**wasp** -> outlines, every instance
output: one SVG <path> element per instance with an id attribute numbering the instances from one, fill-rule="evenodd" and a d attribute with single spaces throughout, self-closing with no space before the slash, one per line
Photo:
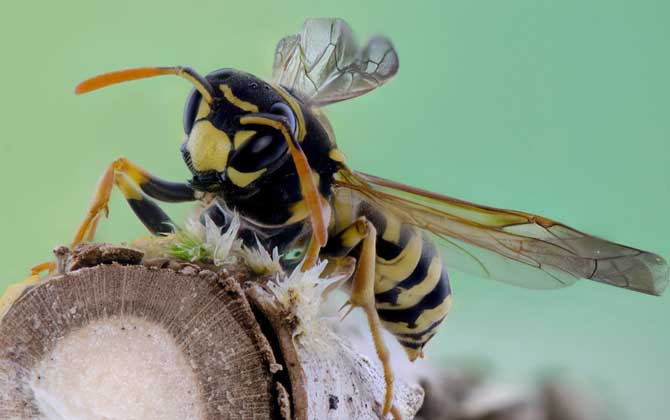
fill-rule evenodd
<path id="1" fill-rule="evenodd" d="M 523 212 L 484 206 L 412 187 L 351 169 L 337 146 L 331 125 L 320 108 L 363 95 L 388 82 L 399 71 L 399 58 L 388 37 L 373 36 L 361 49 L 347 24 L 341 19 L 308 19 L 300 33 L 283 38 L 277 45 L 271 83 L 243 71 L 226 68 L 202 76 L 188 67 L 143 67 L 103 74 L 82 82 L 76 89 L 77 95 L 122 82 L 162 75 L 177 75 L 194 85 L 186 101 L 183 123 L 185 138 L 180 151 L 192 178 L 184 183 L 162 180 L 123 157 L 115 160 L 102 174 L 86 216 L 75 235 L 73 244 L 93 239 L 100 217 L 108 212 L 108 201 L 114 185 L 121 191 L 134 213 L 154 235 L 172 234 L 175 225 L 153 200 L 168 202 L 210 201 L 204 211 L 223 229 L 234 211 L 263 238 L 263 245 L 283 251 L 301 248 L 302 269 L 312 267 L 320 257 L 335 264 L 352 255 L 357 262 L 350 289 L 349 307 L 363 309 L 385 374 L 384 416 L 393 411 L 393 374 L 381 329 L 392 332 L 412 361 L 419 357 L 448 314 L 453 300 L 447 269 L 454 269 L 528 288 L 548 289 L 568 286 L 583 278 L 648 294 L 660 295 L 668 283 L 668 265 L 659 255 L 599 239 L 544 217 Z"/>

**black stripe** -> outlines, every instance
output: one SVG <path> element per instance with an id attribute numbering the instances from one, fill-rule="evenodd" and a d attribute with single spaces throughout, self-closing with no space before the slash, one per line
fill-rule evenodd
<path id="1" fill-rule="evenodd" d="M 432 331 L 438 327 L 444 320 L 447 317 L 445 316 L 433 323 L 427 328 L 422 331 L 414 333 L 395 333 L 394 336 L 401 338 L 406 338 L 410 339 L 421 340 L 424 336 Z"/>
<path id="2" fill-rule="evenodd" d="M 378 256 L 383 259 L 389 261 L 398 257 L 412 237 L 418 233 L 413 227 L 403 224 L 400 229 L 400 234 L 398 244 L 386 240 L 382 237 L 384 231 L 378 229 L 378 234 L 376 251 Z"/>
<path id="3" fill-rule="evenodd" d="M 418 343 L 400 340 L 397 341 L 404 347 L 412 349 L 419 349 L 423 348 L 426 343 Z"/>
<path id="4" fill-rule="evenodd" d="M 377 237 L 376 254 L 381 258 L 388 261 L 392 260 L 400 255 L 403 249 L 400 245 L 387 241 L 381 237 Z"/>
<path id="5" fill-rule="evenodd" d="M 446 271 L 443 270 L 440 280 L 432 291 L 425 296 L 420 302 L 410 308 L 396 309 L 378 309 L 377 311 L 381 319 L 390 323 L 407 323 L 408 328 L 417 328 L 416 322 L 424 311 L 435 308 L 445 301 L 451 292 L 449 283 Z"/>
<path id="6" fill-rule="evenodd" d="M 363 202 L 359 205 L 358 212 L 358 216 L 363 216 L 374 225 L 379 235 L 386 230 L 387 224 L 386 219 L 382 213 L 367 202 Z"/>
<path id="7" fill-rule="evenodd" d="M 376 303 L 389 303 L 397 306 L 397 303 L 399 296 L 403 291 L 397 287 L 393 287 L 393 288 L 387 291 L 381 293 L 375 294 L 375 299 Z"/>
<path id="8" fill-rule="evenodd" d="M 181 183 L 166 181 L 155 178 L 151 178 L 144 183 L 140 184 L 140 188 L 148 195 L 158 200 L 166 202 L 186 202 L 195 200 L 195 191 L 191 186 L 185 183 Z"/>
<path id="9" fill-rule="evenodd" d="M 429 240 L 424 238 L 422 242 L 422 253 L 419 261 L 410 275 L 405 279 L 401 281 L 393 288 L 387 291 L 375 295 L 376 301 L 379 303 L 386 303 L 397 304 L 397 302 L 399 295 L 424 281 L 428 274 L 428 270 L 436 254 L 434 244 Z M 443 271 L 443 275 L 447 275 Z"/>
<path id="10" fill-rule="evenodd" d="M 157 235 L 165 235 L 174 232 L 174 224 L 166 213 L 154 202 L 149 199 L 128 199 L 127 201 L 136 215 L 152 234 Z"/>

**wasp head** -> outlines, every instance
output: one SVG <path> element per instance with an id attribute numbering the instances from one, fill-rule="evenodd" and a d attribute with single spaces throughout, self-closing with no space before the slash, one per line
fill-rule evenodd
<path id="1" fill-rule="evenodd" d="M 207 191 L 243 190 L 252 188 L 263 178 L 271 174 L 289 159 L 288 144 L 280 129 L 286 129 L 292 136 L 296 136 L 297 124 L 296 113 L 285 93 L 252 75 L 231 69 L 222 69 L 211 73 L 205 77 L 212 90 L 211 99 L 206 97 L 199 89 L 193 89 L 187 99 L 184 112 L 184 129 L 186 137 L 181 149 L 183 157 L 193 176 L 192 184 L 195 188 Z M 244 123 L 243 117 L 251 115 L 265 116 L 280 125 L 276 126 Z"/>
<path id="2" fill-rule="evenodd" d="M 291 154 L 300 158 L 294 147 L 290 154 L 289 143 L 299 133 L 297 113 L 301 115 L 300 107 L 294 99 L 280 87 L 273 86 L 250 74 L 230 69 L 217 70 L 203 77 L 189 67 L 141 67 L 102 74 L 86 80 L 77 86 L 75 92 L 81 94 L 119 83 L 163 75 L 176 75 L 188 80 L 194 87 L 187 100 L 184 115 L 184 129 L 187 137 L 182 147 L 183 158 L 193 175 L 192 183 L 195 188 L 206 191 L 243 190 L 253 188 L 255 184 L 272 173 L 290 158 Z"/>

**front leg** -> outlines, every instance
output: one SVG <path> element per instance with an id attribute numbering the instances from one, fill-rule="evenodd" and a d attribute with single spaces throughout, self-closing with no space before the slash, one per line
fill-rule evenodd
<path id="1" fill-rule="evenodd" d="M 173 231 L 173 224 L 169 217 L 147 196 L 166 202 L 179 202 L 194 201 L 199 199 L 198 194 L 192 187 L 184 183 L 176 183 L 163 180 L 154 176 L 123 157 L 116 159 L 105 171 L 98 182 L 86 216 L 80 225 L 75 235 L 72 245 L 76 245 L 86 240 L 93 240 L 99 219 L 102 214 L 108 215 L 108 204 L 113 186 L 116 185 L 120 190 L 137 216 L 153 234 L 165 234 Z"/>

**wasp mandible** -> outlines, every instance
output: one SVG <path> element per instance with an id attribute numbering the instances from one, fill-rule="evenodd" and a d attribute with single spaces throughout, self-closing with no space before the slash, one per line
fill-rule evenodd
<path id="1" fill-rule="evenodd" d="M 100 216 L 105 213 L 112 187 L 116 184 L 137 216 L 154 235 L 172 234 L 175 225 L 154 201 L 183 202 L 215 197 L 205 212 L 223 228 L 233 210 L 264 237 L 264 246 L 282 251 L 303 247 L 303 268 L 310 267 L 320 258 L 336 263 L 349 255 L 355 257 L 358 265 L 352 280 L 349 304 L 364 310 L 385 375 L 386 385 L 383 413 L 392 411 L 393 375 L 381 333 L 383 327 L 395 336 L 414 361 L 450 311 L 451 295 L 447 267 L 530 288 L 560 288 L 584 278 L 648 294 L 661 294 L 668 282 L 667 262 L 655 254 L 599 239 L 552 220 L 524 212 L 487 207 L 403 185 L 350 169 L 336 144 L 330 124 L 319 108 L 362 95 L 388 82 L 399 71 L 398 55 L 387 37 L 376 36 L 359 49 L 347 24 L 341 19 L 308 19 L 300 33 L 282 39 L 276 49 L 272 83 L 235 69 L 221 69 L 204 76 L 187 67 L 145 67 L 104 74 L 82 82 L 75 91 L 83 93 L 117 83 L 163 75 L 177 75 L 193 84 L 184 112 L 185 141 L 180 150 L 193 178 L 187 183 L 168 182 L 153 175 L 124 158 L 117 159 L 103 172 L 86 217 L 75 234 L 74 244 L 93 239 Z M 440 254 L 438 243 L 446 250 Z"/>

